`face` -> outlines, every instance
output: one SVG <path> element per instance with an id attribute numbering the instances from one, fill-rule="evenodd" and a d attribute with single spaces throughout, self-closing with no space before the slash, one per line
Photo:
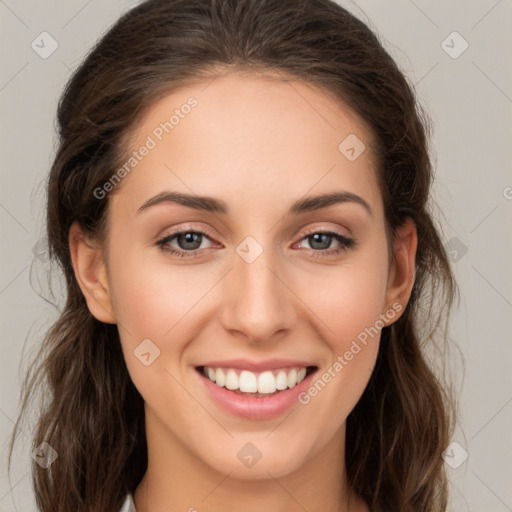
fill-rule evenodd
<path id="1" fill-rule="evenodd" d="M 269 78 L 231 74 L 175 91 L 154 104 L 134 133 L 129 147 L 133 165 L 109 199 L 108 256 L 104 270 L 105 295 L 88 300 L 97 317 L 117 322 L 128 371 L 145 401 L 149 444 L 158 442 L 159 449 L 241 478 L 280 477 L 298 469 L 331 446 L 343 444 L 346 418 L 357 403 L 370 378 L 376 359 L 381 328 L 397 319 L 401 308 L 388 254 L 383 205 L 377 181 L 369 128 L 346 106 L 329 98 L 320 90 L 300 82 L 283 83 Z M 310 198 L 337 193 L 336 201 L 315 201 Z M 248 461 L 251 456 L 262 457 L 253 467 Z"/>

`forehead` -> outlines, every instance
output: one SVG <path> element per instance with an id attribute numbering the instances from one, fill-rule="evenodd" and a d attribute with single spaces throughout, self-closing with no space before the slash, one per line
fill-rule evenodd
<path id="1" fill-rule="evenodd" d="M 253 72 L 231 71 L 192 80 L 186 85 L 182 85 L 160 98 L 149 108 L 132 133 L 131 144 L 142 142 L 145 135 L 151 133 L 163 123 L 171 120 L 171 131 L 175 132 L 184 131 L 182 120 L 187 117 L 190 111 L 210 135 L 222 135 L 221 127 L 252 127 L 260 129 L 259 137 L 266 135 L 273 140 L 276 130 L 285 125 L 288 132 L 305 139 L 321 132 L 332 135 L 335 142 L 344 132 L 356 134 L 365 141 L 367 153 L 373 153 L 373 136 L 370 126 L 343 100 L 334 96 L 334 92 L 312 83 L 301 81 L 289 75 L 268 71 L 263 74 Z M 191 109 L 187 108 L 187 103 L 192 97 L 198 106 Z M 198 138 L 201 134 L 198 130 L 199 126 L 195 123 L 194 129 Z M 233 138 L 237 136 L 237 132 L 225 133 Z M 174 130 L 178 124 L 182 124 L 181 130 Z"/>
<path id="2" fill-rule="evenodd" d="M 144 197 L 161 192 L 164 186 L 175 190 L 225 197 L 229 203 L 243 197 L 243 201 L 261 201 L 263 195 L 270 200 L 289 195 L 295 199 L 309 192 L 322 192 L 345 187 L 356 193 L 364 193 L 370 202 L 378 201 L 376 183 L 372 133 L 365 121 L 344 103 L 336 100 L 319 87 L 295 80 L 282 81 L 281 76 L 262 76 L 251 74 L 230 73 L 225 75 L 194 82 L 171 92 L 153 104 L 131 134 L 127 156 L 145 147 L 150 147 L 142 158 L 137 159 L 121 186 L 138 204 Z"/>

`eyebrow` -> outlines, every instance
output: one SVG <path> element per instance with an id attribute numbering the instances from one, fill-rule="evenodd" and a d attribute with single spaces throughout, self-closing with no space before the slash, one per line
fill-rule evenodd
<path id="1" fill-rule="evenodd" d="M 168 191 L 164 191 L 146 201 L 138 210 L 138 213 L 156 205 L 164 203 L 174 203 L 198 210 L 227 215 L 229 212 L 229 207 L 225 201 L 215 198 L 207 196 L 200 196 Z M 373 217 L 373 212 L 368 202 L 358 195 L 344 191 L 326 193 L 301 199 L 293 203 L 286 215 L 296 215 L 325 208 L 335 204 L 344 203 L 353 203 L 362 206 L 369 215 Z"/>

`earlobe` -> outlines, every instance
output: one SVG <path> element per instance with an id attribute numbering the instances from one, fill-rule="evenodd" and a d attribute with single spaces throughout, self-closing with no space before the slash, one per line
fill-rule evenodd
<path id="1" fill-rule="evenodd" d="M 92 315 L 98 320 L 105 323 L 116 323 L 115 317 L 113 312 L 105 262 L 104 263 L 101 247 L 86 238 L 86 236 L 78 223 L 74 222 L 69 231 L 69 242 L 70 254 L 76 279 L 86 300 L 88 308 Z"/>
<path id="2" fill-rule="evenodd" d="M 386 302 L 388 309 L 400 306 L 400 311 L 404 311 L 411 295 L 415 279 L 416 269 L 417 233 L 416 227 L 412 219 L 408 218 L 404 224 L 397 228 L 393 244 L 394 248 L 394 253 L 389 274 L 388 286 L 386 296 Z M 393 321 L 396 321 L 400 315 L 397 315 Z"/>

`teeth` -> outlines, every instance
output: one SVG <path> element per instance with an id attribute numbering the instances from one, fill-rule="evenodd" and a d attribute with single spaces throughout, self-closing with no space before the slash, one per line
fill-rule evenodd
<path id="1" fill-rule="evenodd" d="M 267 394 L 276 392 L 276 379 L 271 371 L 265 371 L 258 376 L 257 380 L 258 388 L 258 392 Z M 245 391 L 241 384 L 240 389 L 241 391 Z"/>
<path id="2" fill-rule="evenodd" d="M 225 386 L 225 375 L 221 368 L 217 368 L 215 374 L 215 380 L 218 386 L 222 387 Z"/>
<path id="3" fill-rule="evenodd" d="M 234 390 L 238 388 L 239 382 L 238 376 L 237 376 L 235 371 L 231 369 L 226 373 L 225 384 L 226 388 L 230 390 Z"/>
<path id="4" fill-rule="evenodd" d="M 290 368 L 265 371 L 261 373 L 256 373 L 245 370 L 203 367 L 203 374 L 220 387 L 225 387 L 230 390 L 239 390 L 244 393 L 250 393 L 271 394 L 276 392 L 276 390 L 283 390 L 294 387 L 298 384 L 303 381 L 306 375 L 306 368 Z"/>
<path id="5" fill-rule="evenodd" d="M 277 375 L 276 380 L 276 389 L 278 390 L 282 390 L 287 389 L 288 385 L 287 376 L 286 372 L 284 370 L 280 370 Z"/>
<path id="6" fill-rule="evenodd" d="M 297 383 L 297 370 L 295 369 L 291 369 L 287 377 L 288 387 L 290 388 L 294 387 Z"/>

